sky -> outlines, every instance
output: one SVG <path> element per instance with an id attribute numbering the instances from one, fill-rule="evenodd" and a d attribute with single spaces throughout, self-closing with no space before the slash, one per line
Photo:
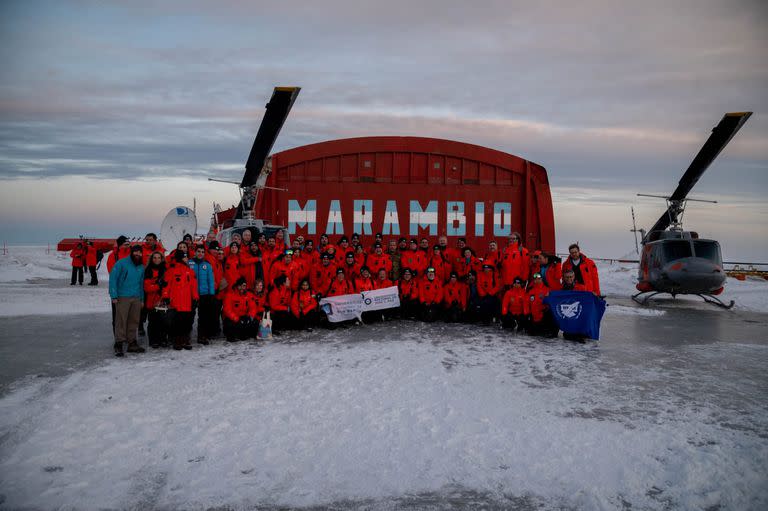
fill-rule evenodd
<path id="1" fill-rule="evenodd" d="M 452 139 L 494 148 L 537 162 L 548 170 L 555 211 L 557 247 L 562 250 L 575 240 L 592 256 L 619 257 L 634 249 L 630 208 L 634 207 L 639 226 L 649 227 L 664 211 L 664 201 L 637 197 L 636 193 L 669 194 L 724 112 L 749 110 L 755 113 L 695 187 L 692 196 L 716 200 L 719 204 L 691 203 L 685 215 L 686 226 L 721 242 L 726 260 L 768 261 L 768 6 L 765 2 L 692 0 L 632 2 L 398 1 L 329 1 L 105 2 L 93 0 L 6 1 L 0 7 L 0 243 L 45 243 L 80 234 L 109 237 L 157 231 L 167 210 L 196 201 L 201 230 L 207 226 L 214 201 L 228 207 L 239 199 L 235 185 L 207 182 L 209 177 L 239 181 L 266 102 L 275 84 L 303 87 L 273 151 L 331 139 L 376 135 L 411 135 Z"/>

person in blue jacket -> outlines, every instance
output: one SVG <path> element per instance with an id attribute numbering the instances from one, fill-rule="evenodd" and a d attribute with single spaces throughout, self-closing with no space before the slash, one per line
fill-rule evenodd
<path id="1" fill-rule="evenodd" d="M 189 266 L 195 273 L 198 285 L 199 301 L 197 309 L 198 321 L 197 343 L 208 346 L 210 338 L 214 336 L 218 326 L 217 308 L 215 298 L 216 291 L 213 267 L 211 263 L 205 257 L 205 247 L 199 244 L 195 249 L 195 254 L 193 259 L 189 260 Z"/>
<path id="2" fill-rule="evenodd" d="M 137 343 L 137 334 L 144 297 L 144 279 L 143 250 L 142 245 L 133 245 L 130 251 L 130 257 L 125 257 L 117 261 L 109 275 L 109 291 L 111 300 L 115 307 L 114 342 L 115 356 L 123 356 L 123 343 L 128 343 L 127 351 L 133 353 L 142 353 L 146 350 Z"/>

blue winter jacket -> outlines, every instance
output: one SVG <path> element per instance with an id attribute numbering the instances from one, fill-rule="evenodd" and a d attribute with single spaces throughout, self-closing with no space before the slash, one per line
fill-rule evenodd
<path id="1" fill-rule="evenodd" d="M 195 273 L 198 284 L 198 292 L 200 296 L 211 295 L 215 295 L 216 292 L 213 268 L 210 262 L 203 260 L 199 261 L 195 259 L 188 260 L 190 267 Z"/>
<path id="2" fill-rule="evenodd" d="M 144 297 L 144 291 L 143 287 L 144 281 L 144 268 L 143 264 L 134 264 L 130 256 L 121 259 L 116 263 L 109 275 L 109 292 L 112 299 L 124 297 L 133 297 L 138 298 L 143 301 Z"/>

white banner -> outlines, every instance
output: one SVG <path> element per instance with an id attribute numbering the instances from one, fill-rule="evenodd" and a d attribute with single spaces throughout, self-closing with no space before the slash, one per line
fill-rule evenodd
<path id="1" fill-rule="evenodd" d="M 353 319 L 360 319 L 363 312 L 393 308 L 400 306 L 398 289 L 396 286 L 376 290 L 368 291 L 358 294 L 352 294 L 323 298 L 320 302 L 320 307 L 326 314 L 330 322 L 336 322 L 345 321 Z"/>

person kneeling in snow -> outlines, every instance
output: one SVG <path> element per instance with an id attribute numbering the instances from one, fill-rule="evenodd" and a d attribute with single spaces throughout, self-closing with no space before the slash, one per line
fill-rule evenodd
<path id="1" fill-rule="evenodd" d="M 258 326 L 257 313 L 257 305 L 254 296 L 247 288 L 247 282 L 244 277 L 240 277 L 235 283 L 234 288 L 226 294 L 224 301 L 223 310 L 224 320 L 223 327 L 224 333 L 228 342 L 233 342 L 250 338 L 255 337 Z"/>
<path id="2" fill-rule="evenodd" d="M 502 318 L 501 320 L 503 328 L 512 330 L 516 328 L 518 332 L 524 330 L 526 326 L 526 318 L 530 312 L 529 303 L 529 299 L 523 286 L 523 280 L 519 277 L 514 277 L 513 286 L 505 293 L 502 302 Z"/>
<path id="3" fill-rule="evenodd" d="M 528 294 L 529 301 L 530 319 L 528 329 L 528 333 L 532 335 L 550 337 L 556 337 L 559 331 L 548 305 L 544 302 L 544 298 L 549 294 L 550 289 L 544 285 L 542 277 L 540 273 L 533 273 L 533 284 Z"/>
<path id="4" fill-rule="evenodd" d="M 309 281 L 305 279 L 301 281 L 297 291 L 293 294 L 291 304 L 291 312 L 296 319 L 298 328 L 303 329 L 310 329 L 319 323 L 317 295 L 310 289 Z"/>

